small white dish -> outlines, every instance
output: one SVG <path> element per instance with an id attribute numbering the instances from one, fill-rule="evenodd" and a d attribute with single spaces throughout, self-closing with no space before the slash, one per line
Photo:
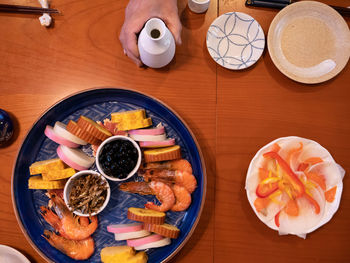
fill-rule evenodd
<path id="1" fill-rule="evenodd" d="M 260 148 L 251 161 L 248 168 L 245 187 L 248 200 L 257 217 L 265 224 L 270 228 L 279 232 L 279 228 L 277 227 L 274 219 L 268 220 L 260 213 L 256 209 L 254 203 L 257 196 L 255 191 L 250 191 L 252 185 L 256 185 L 259 172 L 258 171 L 263 159 L 264 159 L 263 154 L 269 151 L 273 145 L 277 143 L 280 146 L 286 145 L 286 143 L 293 141 L 303 142 L 303 145 L 312 144 L 313 152 L 317 153 L 317 156 L 322 156 L 323 161 L 331 163 L 336 165 L 339 169 L 339 176 L 343 179 L 345 171 L 341 166 L 336 163 L 329 151 L 322 146 L 317 142 L 312 140 L 296 136 L 290 136 L 286 137 L 282 137 L 275 140 Z M 318 223 L 312 226 L 305 231 L 305 233 L 297 233 L 291 232 L 282 234 L 291 234 L 296 235 L 302 238 L 306 238 L 306 234 L 310 233 L 314 231 L 328 222 L 329 222 L 338 209 L 340 204 L 343 187 L 343 181 L 341 180 L 337 185 L 337 190 L 334 202 L 329 203 L 327 202 L 325 206 L 325 211 L 322 217 Z"/>
<path id="2" fill-rule="evenodd" d="M 210 26 L 207 33 L 206 43 L 209 53 L 214 60 L 216 62 L 223 67 L 234 70 L 239 70 L 247 68 L 253 65 L 262 55 L 265 45 L 265 38 L 264 33 L 259 23 L 252 17 L 244 13 L 238 12 L 229 12 L 218 17 Z"/>
<path id="3" fill-rule="evenodd" d="M 99 147 L 96 153 L 96 166 L 98 170 L 103 176 L 112 181 L 123 181 L 128 179 L 134 175 L 136 173 L 140 166 L 141 162 L 141 150 L 138 144 L 132 139 L 126 136 L 117 135 L 109 138 L 104 141 L 103 142 Z M 104 170 L 103 171 L 102 166 L 100 162 L 100 156 L 103 149 L 106 145 L 115 140 L 127 140 L 131 142 L 136 149 L 138 153 L 138 158 L 135 166 L 133 170 L 129 172 L 127 176 L 125 178 L 121 179 L 106 174 Z"/>
<path id="4" fill-rule="evenodd" d="M 288 6 L 281 10 L 275 17 L 270 25 L 267 40 L 269 53 L 274 64 L 283 74 L 292 79 L 302 83 L 313 84 L 326 81 L 336 76 L 346 65 L 350 56 L 350 32 L 347 24 L 340 14 L 328 5 L 314 1 L 301 1 Z"/>
<path id="5" fill-rule="evenodd" d="M 210 2 L 210 0 L 188 0 L 188 6 L 191 11 L 195 13 L 202 13 L 206 12 L 209 6 Z"/>
<path id="6" fill-rule="evenodd" d="M 63 194 L 64 201 L 68 208 L 75 214 L 79 216 L 90 216 L 90 214 L 85 214 L 75 210 L 71 207 L 69 205 L 69 195 L 72 188 L 75 180 L 82 176 L 88 175 L 89 174 L 93 174 L 100 177 L 105 183 L 106 181 L 107 189 L 107 194 L 104 202 L 102 206 L 96 212 L 92 213 L 91 212 L 91 216 L 97 215 L 98 214 L 104 210 L 104 209 L 107 205 L 110 199 L 111 191 L 108 181 L 108 180 L 99 173 L 95 171 L 91 170 L 85 170 L 79 172 L 75 174 L 71 177 L 70 178 L 65 185 L 64 189 Z"/>
<path id="7" fill-rule="evenodd" d="M 0 245 L 0 262 L 13 263 L 30 263 L 30 261 L 21 253 L 17 250 L 11 247 L 4 245 Z"/>

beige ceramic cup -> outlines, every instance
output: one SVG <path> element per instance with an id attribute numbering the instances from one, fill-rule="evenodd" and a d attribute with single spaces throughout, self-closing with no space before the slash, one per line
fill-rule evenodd
<path id="1" fill-rule="evenodd" d="M 188 0 L 188 5 L 191 11 L 197 13 L 202 13 L 206 11 L 207 11 L 208 8 L 210 3 L 210 0 Z"/>

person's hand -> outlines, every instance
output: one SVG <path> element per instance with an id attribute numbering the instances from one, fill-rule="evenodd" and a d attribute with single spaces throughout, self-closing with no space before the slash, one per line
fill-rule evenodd
<path id="1" fill-rule="evenodd" d="M 142 66 L 137 45 L 137 35 L 148 20 L 153 17 L 157 17 L 163 20 L 173 35 L 176 43 L 181 45 L 181 34 L 182 26 L 179 18 L 177 4 L 177 0 L 131 0 L 125 10 L 125 19 L 119 38 L 123 47 L 125 54 L 135 62 L 138 66 Z"/>

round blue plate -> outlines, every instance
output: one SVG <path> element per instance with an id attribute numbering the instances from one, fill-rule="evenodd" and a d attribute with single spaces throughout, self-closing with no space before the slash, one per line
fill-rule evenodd
<path id="1" fill-rule="evenodd" d="M 29 166 L 36 161 L 57 158 L 56 149 L 58 145 L 44 136 L 44 130 L 47 124 L 53 126 L 56 121 L 67 123 L 70 119 L 77 120 L 81 114 L 99 121 L 110 117 L 110 113 L 121 111 L 144 108 L 148 116 L 152 118 L 153 127 L 162 121 L 169 138 L 175 138 L 177 144 L 181 146 L 183 158 L 189 160 L 193 168 L 193 173 L 196 177 L 198 184 L 197 188 L 192 194 L 192 203 L 188 210 L 183 212 L 167 212 L 166 222 L 176 225 L 182 232 L 177 239 L 173 239 L 170 245 L 160 248 L 147 250 L 149 262 L 166 262 L 178 252 L 191 235 L 198 221 L 204 204 L 206 189 L 206 179 L 205 166 L 199 146 L 194 136 L 181 118 L 161 102 L 144 94 L 129 90 L 112 88 L 104 88 L 90 90 L 70 96 L 54 105 L 39 118 L 27 135 L 19 151 L 12 178 L 12 198 L 15 212 L 22 230 L 29 241 L 38 252 L 42 256 L 48 261 L 59 262 L 76 262 L 51 246 L 42 236 L 44 229 L 53 230 L 43 219 L 39 212 L 42 205 L 47 206 L 48 199 L 45 195 L 46 190 L 28 190 Z M 98 217 L 99 225 L 93 236 L 95 243 L 95 251 L 92 257 L 83 262 L 100 262 L 100 252 L 103 247 L 125 245 L 126 241 L 114 241 L 114 235 L 106 230 L 109 224 L 131 223 L 127 218 L 127 207 L 143 207 L 148 200 L 156 201 L 155 196 L 143 196 L 118 191 L 118 182 L 110 182 L 112 192 L 110 203 Z M 140 180 L 136 175 L 129 180 Z M 85 147 L 83 151 L 92 151 Z"/>

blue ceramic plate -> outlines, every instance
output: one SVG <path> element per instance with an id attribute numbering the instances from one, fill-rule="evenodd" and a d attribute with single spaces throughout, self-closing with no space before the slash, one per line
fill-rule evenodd
<path id="1" fill-rule="evenodd" d="M 173 239 L 171 244 L 165 247 L 147 250 L 149 262 L 166 262 L 179 251 L 191 235 L 198 221 L 204 204 L 206 189 L 206 178 L 205 167 L 198 143 L 189 129 L 180 117 L 161 102 L 146 95 L 134 91 L 112 88 L 104 88 L 90 90 L 73 95 L 57 103 L 42 115 L 29 132 L 20 148 L 13 172 L 12 181 L 12 199 L 18 221 L 26 237 L 33 246 L 47 261 L 56 262 L 76 262 L 54 248 L 41 236 L 45 229 L 53 230 L 43 219 L 39 213 L 41 205 L 47 205 L 48 200 L 44 190 L 28 190 L 29 167 L 33 162 L 53 158 L 57 158 L 56 149 L 58 145 L 44 136 L 44 130 L 47 124 L 53 126 L 56 121 L 67 123 L 69 119 L 77 120 L 81 114 L 96 120 L 102 120 L 110 117 L 110 113 L 115 112 L 140 108 L 146 109 L 147 115 L 152 118 L 154 127 L 161 121 L 165 127 L 168 137 L 176 138 L 176 143 L 181 146 L 183 157 L 191 162 L 193 169 L 193 173 L 196 177 L 198 186 L 192 195 L 192 203 L 188 210 L 183 212 L 167 212 L 166 222 L 176 225 L 182 232 L 177 239 Z M 111 189 L 111 200 L 103 212 L 98 215 L 99 225 L 93 236 L 95 243 L 95 252 L 91 258 L 85 262 L 100 262 L 100 252 L 103 247 L 125 245 L 125 241 L 115 241 L 113 233 L 108 233 L 106 229 L 109 224 L 131 223 L 127 218 L 127 207 L 143 207 L 148 200 L 157 201 L 154 196 L 143 196 L 118 191 L 118 182 L 110 181 Z M 91 151 L 91 149 L 84 147 L 84 151 Z M 139 180 L 136 176 L 129 180 Z M 96 166 L 91 168 L 96 170 Z"/>

